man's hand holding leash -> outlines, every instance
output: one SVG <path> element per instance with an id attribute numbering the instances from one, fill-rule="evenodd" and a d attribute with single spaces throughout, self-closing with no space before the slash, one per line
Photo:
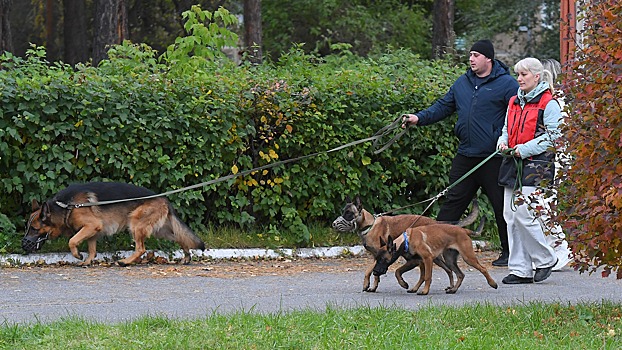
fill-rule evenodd
<path id="1" fill-rule="evenodd" d="M 414 114 L 403 114 L 402 117 L 402 128 L 405 128 L 412 125 L 413 126 L 417 124 L 419 120 L 418 116 L 417 116 Z"/>

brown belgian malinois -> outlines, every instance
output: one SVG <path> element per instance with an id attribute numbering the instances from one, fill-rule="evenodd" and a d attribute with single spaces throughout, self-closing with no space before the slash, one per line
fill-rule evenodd
<path id="1" fill-rule="evenodd" d="M 381 248 L 376 256 L 376 263 L 373 269 L 374 275 L 381 275 L 387 272 L 389 266 L 401 256 L 407 260 L 423 260 L 424 269 L 422 273 L 425 284 L 424 289 L 417 294 L 427 295 L 430 289 L 433 261 L 437 256 L 449 254 L 446 259 L 456 261 L 458 254 L 462 255 L 464 261 L 482 273 L 491 287 L 497 289 L 497 284 L 492 278 L 485 267 L 480 264 L 474 252 L 472 241 L 469 235 L 474 232 L 456 225 L 442 224 L 432 224 L 434 225 L 420 226 L 406 229 L 404 233 L 395 238 L 388 236 L 387 241 L 381 240 Z M 457 282 L 453 287 L 446 289 L 446 293 L 456 293 L 464 278 L 464 273 L 458 268 L 457 264 L 447 264 L 457 276 Z M 416 292 L 420 284 L 408 292 Z"/>
<path id="2" fill-rule="evenodd" d="M 378 254 L 381 250 L 381 238 L 386 242 L 388 237 L 397 238 L 408 228 L 439 223 L 435 220 L 424 216 L 408 214 L 389 216 L 376 216 L 365 210 L 358 194 L 353 201 L 348 196 L 341 216 L 334 220 L 331 227 L 340 232 L 348 232 L 355 231 L 360 238 L 364 247 L 374 257 L 374 263 L 366 270 L 363 283 L 363 291 L 370 292 L 375 292 L 379 283 L 380 275 L 374 275 L 374 284 L 370 288 L 370 280 Z M 399 283 L 403 288 L 408 289 L 408 284 L 401 276 L 419 265 L 422 272 L 419 284 L 423 282 L 423 273 L 422 260 L 413 257 L 395 271 L 395 275 Z M 467 217 L 460 221 L 457 225 L 466 226 L 474 223 L 479 214 L 479 207 L 476 199 L 474 199 L 471 212 Z M 434 262 L 447 272 L 450 284 L 449 289 L 453 287 L 453 277 L 452 270 L 441 257 L 435 257 Z M 480 224 L 479 232 L 484 225 Z M 449 263 L 454 263 L 450 259 Z"/>

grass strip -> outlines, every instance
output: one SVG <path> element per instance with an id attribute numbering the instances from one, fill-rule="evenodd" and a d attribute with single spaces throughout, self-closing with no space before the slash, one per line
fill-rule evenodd
<path id="1" fill-rule="evenodd" d="M 460 307 L 430 306 L 415 311 L 392 307 L 361 307 L 353 309 L 341 309 L 329 306 L 321 312 L 310 310 L 284 313 L 262 314 L 251 312 L 240 312 L 224 315 L 215 313 L 200 319 L 186 320 L 152 316 L 139 318 L 130 322 L 111 324 L 96 323 L 76 317 L 71 317 L 47 324 L 37 323 L 24 325 L 3 323 L 0 327 L 0 349 L 276 349 L 478 349 L 620 349 L 622 345 L 622 304 L 603 302 L 573 305 L 535 303 L 513 306 L 500 306 L 485 304 Z"/>

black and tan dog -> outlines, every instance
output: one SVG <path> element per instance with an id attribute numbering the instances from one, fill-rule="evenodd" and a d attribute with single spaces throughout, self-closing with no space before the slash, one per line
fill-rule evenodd
<path id="1" fill-rule="evenodd" d="M 456 293 L 464 278 L 464 274 L 457 265 L 458 254 L 462 255 L 464 261 L 482 273 L 491 287 L 497 289 L 497 284 L 492 278 L 485 267 L 480 264 L 475 254 L 471 238 L 472 231 L 455 225 L 443 224 L 435 224 L 410 228 L 396 238 L 389 236 L 386 242 L 381 242 L 382 247 L 376 257 L 376 264 L 373 269 L 374 275 L 381 275 L 385 274 L 389 266 L 401 256 L 408 260 L 423 260 L 424 270 L 423 274 L 425 283 L 424 289 L 417 294 L 428 295 L 430 287 L 432 274 L 433 260 L 439 256 L 443 255 L 447 264 L 457 276 L 457 281 L 453 287 L 446 289 L 446 293 Z M 419 284 L 408 292 L 415 292 L 419 288 Z"/>
<path id="2" fill-rule="evenodd" d="M 381 249 L 381 238 L 386 242 L 389 237 L 396 238 L 408 228 L 439 223 L 435 220 L 424 216 L 407 214 L 391 216 L 376 216 L 365 210 L 358 194 L 352 202 L 348 196 L 341 216 L 334 220 L 331 227 L 340 232 L 348 232 L 355 231 L 360 238 L 364 247 L 374 257 L 374 261 L 365 272 L 362 291 L 375 292 L 379 284 L 380 276 L 374 274 L 374 284 L 370 288 L 370 278 L 372 274 L 377 256 Z M 408 289 L 408 283 L 404 281 L 402 275 L 420 265 L 416 260 L 412 259 L 397 269 L 395 275 L 401 286 Z M 457 224 L 464 227 L 476 221 L 479 212 L 477 200 L 473 200 L 471 213 Z M 447 272 L 450 284 L 449 288 L 453 287 L 453 275 L 450 269 L 440 257 L 433 261 Z"/>
<path id="3" fill-rule="evenodd" d="M 22 246 L 27 253 L 38 250 L 47 238 L 56 238 L 62 235 L 70 237 L 68 245 L 72 255 L 78 259 L 83 259 L 82 255 L 78 250 L 78 245 L 86 239 L 88 248 L 88 257 L 80 265 L 90 264 L 96 256 L 96 245 L 98 237 L 114 235 L 127 229 L 133 236 L 135 243 L 135 253 L 117 263 L 122 266 L 134 263 L 146 252 L 145 241 L 151 235 L 178 243 L 184 251 L 183 263 L 188 264 L 191 258 L 190 249 L 205 249 L 204 242 L 191 231 L 177 216 L 170 202 L 161 196 L 149 199 L 122 201 L 126 199 L 152 196 L 156 194 L 145 188 L 125 183 L 109 182 L 91 182 L 82 184 L 74 184 L 59 192 L 51 199 L 41 205 L 34 199 L 32 203 L 32 210 L 25 235 L 22 241 Z M 114 201 L 120 201 L 110 204 L 80 207 L 75 204 Z"/>

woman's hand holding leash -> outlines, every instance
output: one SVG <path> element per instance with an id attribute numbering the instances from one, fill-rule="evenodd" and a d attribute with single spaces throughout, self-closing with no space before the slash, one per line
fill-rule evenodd
<path id="1" fill-rule="evenodd" d="M 504 155 L 509 156 L 521 157 L 520 154 L 520 153 L 517 148 L 510 148 L 504 143 L 500 143 L 498 147 L 499 151 Z"/>

